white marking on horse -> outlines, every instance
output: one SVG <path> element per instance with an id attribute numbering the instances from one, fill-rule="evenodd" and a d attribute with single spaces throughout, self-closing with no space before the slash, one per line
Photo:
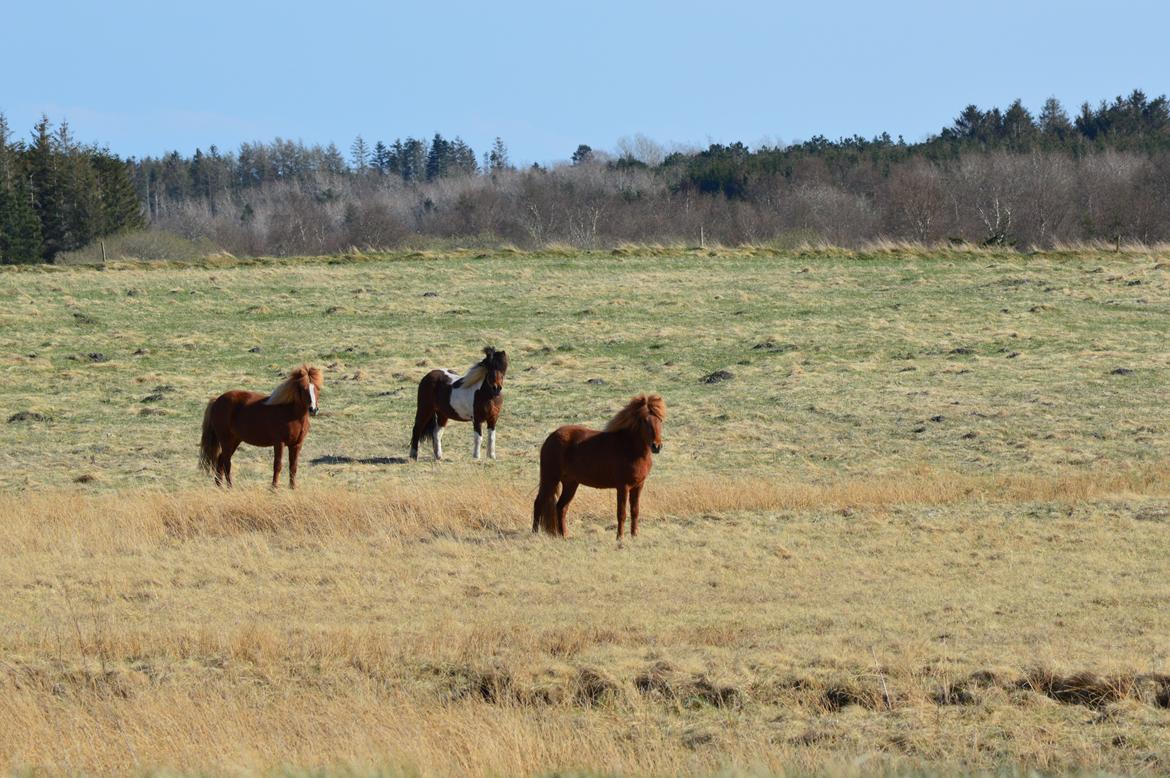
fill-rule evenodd
<path id="1" fill-rule="evenodd" d="M 475 433 L 474 438 L 472 455 L 473 459 L 480 459 L 480 454 L 482 435 L 479 433 Z"/>
<path id="2" fill-rule="evenodd" d="M 463 421 L 471 421 L 474 414 L 474 395 L 483 382 L 482 378 L 473 384 L 456 387 L 452 386 L 449 403 L 456 419 Z M 444 370 L 449 384 L 453 384 L 461 377 L 448 370 Z"/>
<path id="3" fill-rule="evenodd" d="M 308 390 L 310 398 L 310 403 L 309 407 L 310 411 L 316 411 L 318 407 L 317 395 L 315 387 L 311 381 L 309 384 Z"/>
<path id="4" fill-rule="evenodd" d="M 494 428 L 488 430 L 488 457 L 493 460 L 496 458 L 495 447 L 495 440 L 496 432 Z M 477 451 L 478 449 L 478 435 L 477 437 Z"/>
<path id="5" fill-rule="evenodd" d="M 440 426 L 436 429 L 433 440 L 434 455 L 436 460 L 442 459 L 442 436 L 445 428 Z"/>

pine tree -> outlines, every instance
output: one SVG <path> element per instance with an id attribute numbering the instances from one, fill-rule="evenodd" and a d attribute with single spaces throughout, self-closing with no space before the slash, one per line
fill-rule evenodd
<path id="1" fill-rule="evenodd" d="M 507 148 L 501 138 L 497 136 L 489 153 L 489 172 L 495 173 L 507 170 L 511 168 Z"/>
<path id="2" fill-rule="evenodd" d="M 322 165 L 323 172 L 335 175 L 343 175 L 346 171 L 346 167 L 345 162 L 338 148 L 333 142 L 324 150 Z"/>
<path id="3" fill-rule="evenodd" d="M 130 229 L 142 229 L 145 225 L 140 201 L 130 176 L 127 164 L 115 156 L 105 152 L 95 152 L 90 159 L 96 175 L 97 187 L 101 201 L 101 213 L 97 234 L 102 235 Z"/>
<path id="4" fill-rule="evenodd" d="M 425 168 L 425 176 L 427 181 L 432 181 L 447 174 L 450 161 L 450 144 L 437 132 L 432 140 L 426 159 Z"/>
<path id="5" fill-rule="evenodd" d="M 31 194 L 23 176 L 18 175 L 13 178 L 11 188 L 7 191 L 0 189 L 0 258 L 6 264 L 40 262 L 43 258 L 44 249 L 41 233 L 41 224 L 33 207 Z"/>
<path id="6" fill-rule="evenodd" d="M 593 158 L 593 149 L 589 146 L 585 144 L 580 144 L 576 150 L 571 156 L 571 163 L 574 165 L 578 165 L 583 164 L 589 161 Z"/>
<path id="7" fill-rule="evenodd" d="M 389 172 L 391 164 L 391 152 L 380 139 L 375 144 L 372 156 L 371 165 L 379 175 L 384 175 Z"/>
<path id="8" fill-rule="evenodd" d="M 42 257 L 50 262 L 57 253 L 68 248 L 68 229 L 64 216 L 65 212 L 64 195 L 57 157 L 51 132 L 51 124 L 47 116 L 43 115 L 41 119 L 34 127 L 31 145 L 26 156 L 28 168 L 28 179 L 32 207 L 38 219 L 42 236 Z"/>
<path id="9" fill-rule="evenodd" d="M 1044 103 L 1039 116 L 1039 129 L 1044 136 L 1059 143 L 1070 137 L 1073 131 L 1073 125 L 1067 113 L 1060 102 L 1056 97 L 1049 97 Z"/>
<path id="10" fill-rule="evenodd" d="M 365 172 L 369 165 L 370 152 L 368 147 L 360 133 L 351 144 L 351 166 L 353 170 L 359 173 Z"/>

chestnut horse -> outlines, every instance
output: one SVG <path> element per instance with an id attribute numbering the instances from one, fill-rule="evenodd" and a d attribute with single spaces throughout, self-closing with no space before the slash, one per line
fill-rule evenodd
<path id="1" fill-rule="evenodd" d="M 643 485 L 652 467 L 652 454 L 662 449 L 661 426 L 666 416 L 665 403 L 659 395 L 641 395 L 636 397 L 609 422 L 602 432 L 575 425 L 562 426 L 548 436 L 540 450 L 540 483 L 533 510 L 533 533 L 541 529 L 550 534 L 566 535 L 566 510 L 579 485 L 617 490 L 617 539 L 621 540 L 625 521 L 627 495 L 629 500 L 632 537 L 638 534 L 639 501 Z M 560 498 L 556 499 L 558 483 L 561 487 Z"/>
<path id="2" fill-rule="evenodd" d="M 482 439 L 482 425 L 486 422 L 488 429 L 488 458 L 495 459 L 495 427 L 503 405 L 502 389 L 508 364 L 505 352 L 487 346 L 483 352 L 485 356 L 462 377 L 450 370 L 432 370 L 419 383 L 416 416 L 410 446 L 410 457 L 417 461 L 419 442 L 431 438 L 435 460 L 442 460 L 442 435 L 448 420 L 472 421 L 474 428 L 473 459 L 479 459 Z"/>
<path id="3" fill-rule="evenodd" d="M 264 447 L 274 446 L 273 489 L 278 486 L 284 446 L 289 448 L 289 488 L 295 488 L 298 460 L 301 447 L 309 431 L 309 417 L 318 413 L 318 396 L 323 384 L 322 374 L 319 368 L 303 365 L 289 372 L 287 378 L 268 395 L 240 390 L 229 391 L 210 401 L 205 409 L 202 430 L 200 465 L 206 473 L 214 473 L 216 485 L 232 487 L 231 458 L 241 443 Z"/>

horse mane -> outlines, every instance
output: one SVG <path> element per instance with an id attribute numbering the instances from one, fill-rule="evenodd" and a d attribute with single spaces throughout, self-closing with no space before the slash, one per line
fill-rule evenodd
<path id="1" fill-rule="evenodd" d="M 264 402 L 269 405 L 279 405 L 291 403 L 295 401 L 298 388 L 307 390 L 310 381 L 319 393 L 323 385 L 323 375 L 319 368 L 303 364 L 290 372 L 285 380 L 275 388 Z"/>
<path id="2" fill-rule="evenodd" d="M 665 421 L 666 415 L 665 403 L 662 397 L 656 394 L 651 395 L 640 395 L 634 398 L 606 424 L 604 431 L 609 432 L 624 430 L 635 429 L 644 421 L 654 416 L 661 422 Z"/>
<path id="3" fill-rule="evenodd" d="M 507 371 L 507 360 L 505 352 L 496 350 L 491 346 L 483 348 L 484 358 L 472 366 L 466 374 L 453 383 L 454 388 L 475 385 L 485 380 L 489 369 L 493 367 L 501 371 Z"/>

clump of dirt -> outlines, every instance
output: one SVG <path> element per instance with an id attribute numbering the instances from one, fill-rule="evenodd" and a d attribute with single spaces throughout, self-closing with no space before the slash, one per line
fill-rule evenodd
<path id="1" fill-rule="evenodd" d="M 887 709 L 892 707 L 892 700 L 879 688 L 875 685 L 865 685 L 852 681 L 827 685 L 821 696 L 823 706 L 830 711 L 838 711 L 849 705 L 856 705 L 870 710 Z"/>
<path id="2" fill-rule="evenodd" d="M 799 350 L 798 345 L 791 343 L 779 343 L 770 338 L 754 345 L 751 349 L 756 350 L 765 351 L 771 353 L 785 353 Z"/>
<path id="3" fill-rule="evenodd" d="M 730 371 L 724 370 L 719 370 L 702 377 L 701 382 L 705 384 L 715 384 L 731 380 L 735 377 Z"/>
<path id="4" fill-rule="evenodd" d="M 1031 689 L 1059 702 L 1067 704 L 1075 704 L 1093 708 L 1100 708 L 1132 695 L 1135 689 L 1134 677 L 1120 676 L 1105 677 L 1091 672 L 1082 672 L 1069 675 L 1059 675 L 1044 669 L 1035 669 L 1019 682 L 1020 688 Z"/>
<path id="5" fill-rule="evenodd" d="M 36 422 L 48 422 L 52 420 L 51 416 L 38 412 L 25 410 L 17 412 L 8 417 L 7 423 Z"/>
<path id="6" fill-rule="evenodd" d="M 590 668 L 583 668 L 578 672 L 575 682 L 574 698 L 579 704 L 590 707 L 602 704 L 618 699 L 621 693 L 621 688 L 617 682 L 600 671 Z"/>
<path id="7" fill-rule="evenodd" d="M 635 688 L 644 695 L 653 696 L 666 700 L 672 700 L 692 707 L 704 704 L 722 708 L 740 707 L 745 699 L 743 693 L 735 686 L 715 683 L 703 674 L 688 674 L 680 671 L 667 661 L 659 661 L 634 677 Z"/>

